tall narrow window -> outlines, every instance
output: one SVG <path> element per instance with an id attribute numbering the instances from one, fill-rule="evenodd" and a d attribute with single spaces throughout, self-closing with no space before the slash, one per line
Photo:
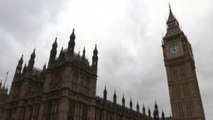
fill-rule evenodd
<path id="1" fill-rule="evenodd" d="M 9 120 L 15 120 L 15 109 L 10 109 L 9 112 Z"/>
<path id="2" fill-rule="evenodd" d="M 102 111 L 97 109 L 96 110 L 96 116 L 95 120 L 102 120 Z"/>
<path id="3" fill-rule="evenodd" d="M 72 87 L 71 87 L 73 91 L 77 91 L 78 81 L 79 78 L 77 73 L 74 73 L 73 76 L 72 83 Z"/>
<path id="4" fill-rule="evenodd" d="M 83 105 L 82 118 L 82 120 L 87 120 L 88 109 L 86 105 Z"/>
<path id="5" fill-rule="evenodd" d="M 88 96 L 89 95 L 89 91 L 90 85 L 88 77 L 87 79 L 85 79 L 83 87 L 84 93 L 84 94 Z"/>
<path id="6" fill-rule="evenodd" d="M 74 101 L 70 101 L 69 109 L 68 116 L 68 120 L 74 120 L 74 115 L 75 109 L 75 105 Z"/>
<path id="7" fill-rule="evenodd" d="M 46 115 L 46 120 L 56 120 L 57 106 L 57 102 L 55 101 L 51 101 L 49 102 L 48 103 L 48 107 Z"/>

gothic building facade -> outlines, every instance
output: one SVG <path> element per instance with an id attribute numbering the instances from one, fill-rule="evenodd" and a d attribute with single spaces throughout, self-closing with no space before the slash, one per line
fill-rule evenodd
<path id="1" fill-rule="evenodd" d="M 82 55 L 78 54 L 74 52 L 75 44 L 75 34 L 73 29 L 68 45 L 68 48 L 64 49 L 62 48 L 57 58 L 57 37 L 53 43 L 50 53 L 48 65 L 44 65 L 42 70 L 35 67 L 34 66 L 36 54 L 35 53 L 35 48 L 32 53 L 29 61 L 27 65 L 25 64 L 23 68 L 23 54 L 18 63 L 12 83 L 11 89 L 7 100 L 4 105 L 1 109 L 1 120 L 154 120 L 152 119 L 159 120 L 160 118 L 157 103 L 154 108 L 153 116 L 149 108 L 147 115 L 146 112 L 145 107 L 142 108 L 140 113 L 139 103 L 134 110 L 132 101 L 130 101 L 130 107 L 125 106 L 125 98 L 123 97 L 122 101 L 122 105 L 117 104 L 117 96 L 115 92 L 112 102 L 107 99 L 107 90 L 105 89 L 103 94 L 103 98 L 96 96 L 97 73 L 98 63 L 98 51 L 96 45 L 93 52 L 92 60 L 92 64 L 89 64 L 89 62 L 85 55 L 86 51 L 84 48 Z M 163 111 L 162 113 L 162 119 L 165 119 Z"/>
<path id="2" fill-rule="evenodd" d="M 179 22 L 177 20 L 174 16 L 170 6 L 170 11 L 168 20 L 167 21 L 167 32 L 165 36 L 163 38 L 162 46 L 164 59 L 167 75 L 169 89 L 171 105 L 173 117 L 173 120 L 205 120 L 205 117 L 202 102 L 198 83 L 195 68 L 195 61 L 194 59 L 191 45 L 188 40 L 184 33 L 180 28 L 179 26 Z"/>

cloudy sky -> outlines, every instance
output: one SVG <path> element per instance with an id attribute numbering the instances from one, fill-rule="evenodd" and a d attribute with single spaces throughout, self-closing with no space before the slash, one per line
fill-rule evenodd
<path id="1" fill-rule="evenodd" d="M 212 120 L 213 97 L 212 92 L 213 77 L 212 70 L 213 64 L 212 57 L 213 49 L 212 44 L 213 38 L 213 1 L 209 0 L 146 0 L 54 0 L 38 0 L 34 1 L 26 0 L 0 0 L 0 53 L 1 57 L 0 62 L 0 79 L 5 79 L 6 72 L 9 70 L 9 78 L 6 84 L 10 86 L 18 60 L 23 53 L 24 55 L 24 63 L 28 62 L 31 53 L 36 47 L 36 57 L 35 66 L 42 67 L 48 60 L 50 49 L 55 37 L 58 36 L 58 52 L 62 46 L 67 47 L 69 36 L 74 27 L 76 30 L 76 44 L 75 51 L 82 51 L 83 47 L 86 46 L 86 56 L 91 62 L 92 53 L 95 44 L 98 43 L 99 57 L 97 95 L 101 96 L 105 85 L 107 86 L 108 92 L 108 98 L 112 100 L 112 95 L 115 89 L 117 91 L 119 101 L 124 93 L 127 103 L 132 96 L 134 108 L 137 101 L 142 105 L 144 103 L 146 107 L 153 109 L 154 101 L 157 100 L 160 110 L 164 110 L 167 117 L 171 114 L 168 88 L 165 69 L 163 59 L 161 45 L 162 36 L 166 31 L 166 21 L 169 13 L 168 2 L 172 4 L 172 9 L 182 28 L 192 45 L 196 63 L 197 74 L 207 120 Z"/>

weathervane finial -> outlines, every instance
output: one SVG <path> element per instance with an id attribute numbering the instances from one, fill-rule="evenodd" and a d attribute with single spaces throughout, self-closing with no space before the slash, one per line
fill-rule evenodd
<path id="1" fill-rule="evenodd" d="M 171 5 L 169 1 L 169 8 L 171 11 Z"/>

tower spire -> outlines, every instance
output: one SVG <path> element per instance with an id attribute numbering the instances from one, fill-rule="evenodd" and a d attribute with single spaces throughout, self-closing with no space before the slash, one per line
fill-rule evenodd
<path id="1" fill-rule="evenodd" d="M 125 107 L 125 100 L 124 95 L 123 93 L 122 102 L 122 106 Z"/>
<path id="2" fill-rule="evenodd" d="M 107 94 L 106 85 L 103 93 L 104 97 L 105 102 L 107 99 Z"/>
<path id="3" fill-rule="evenodd" d="M 85 59 L 85 55 L 86 51 L 84 46 L 83 52 L 82 59 Z"/>
<path id="4" fill-rule="evenodd" d="M 21 65 L 23 64 L 23 53 L 18 63 Z"/>
<path id="5" fill-rule="evenodd" d="M 165 115 L 163 109 L 162 112 L 162 120 L 165 120 Z"/>
<path id="6" fill-rule="evenodd" d="M 6 73 L 5 81 L 3 87 L 4 88 L 5 88 L 6 82 L 8 77 L 9 71 Z"/>
<path id="7" fill-rule="evenodd" d="M 148 115 L 150 119 L 151 117 L 151 111 L 149 106 L 148 111 Z"/>
<path id="8" fill-rule="evenodd" d="M 113 97 L 113 101 L 116 105 L 117 102 L 117 99 L 116 90 L 115 89 Z"/>
<path id="9" fill-rule="evenodd" d="M 75 30 L 74 28 L 70 36 L 70 40 L 68 44 L 68 50 L 71 51 L 72 55 L 74 53 L 75 41 Z"/>
<path id="10" fill-rule="evenodd" d="M 35 55 L 36 57 L 35 53 L 35 49 L 34 48 L 32 55 L 31 53 L 31 57 L 28 63 L 28 67 L 30 70 L 33 69 L 34 64 L 35 60 Z"/>
<path id="11" fill-rule="evenodd" d="M 46 62 L 43 66 L 43 72 L 47 71 L 46 70 Z"/>
<path id="12" fill-rule="evenodd" d="M 63 59 L 64 55 L 63 47 L 62 45 L 61 50 L 59 55 L 59 59 Z"/>
<path id="13" fill-rule="evenodd" d="M 182 33 L 181 29 L 179 27 L 179 23 L 175 17 L 174 17 L 171 6 L 169 3 L 169 15 L 166 23 L 167 25 L 167 30 L 166 34 L 163 39 L 165 40 L 166 39 L 169 37 L 180 34 L 181 33 Z"/>
<path id="14" fill-rule="evenodd" d="M 153 112 L 154 120 L 159 120 L 159 114 L 157 102 L 155 101 L 154 111 Z"/>
<path id="15" fill-rule="evenodd" d="M 170 2 L 169 5 L 169 16 L 167 22 L 168 23 L 176 20 L 176 19 L 173 14 Z"/>
<path id="16" fill-rule="evenodd" d="M 132 110 L 133 103 L 132 102 L 132 98 L 130 98 L 130 109 Z"/>
<path id="17" fill-rule="evenodd" d="M 137 104 L 136 107 L 138 113 L 139 111 L 139 105 L 137 100 Z"/>
<path id="18" fill-rule="evenodd" d="M 15 76 L 21 73 L 23 61 L 23 53 L 19 61 L 18 60 L 18 64 L 16 68 Z"/>
<path id="19" fill-rule="evenodd" d="M 93 52 L 92 63 L 92 67 L 96 69 L 97 72 L 97 68 L 98 58 L 98 54 L 97 45 L 96 43 L 95 48 Z"/>
<path id="20" fill-rule="evenodd" d="M 142 108 L 144 116 L 146 114 L 145 111 L 145 107 L 143 103 L 143 108 Z"/>
<path id="21" fill-rule="evenodd" d="M 58 46 L 57 42 L 57 38 L 56 36 L 54 43 L 52 44 L 52 48 L 50 52 L 50 55 L 48 64 L 48 68 L 54 67 L 52 66 L 54 65 L 57 52 L 57 46 Z"/>

